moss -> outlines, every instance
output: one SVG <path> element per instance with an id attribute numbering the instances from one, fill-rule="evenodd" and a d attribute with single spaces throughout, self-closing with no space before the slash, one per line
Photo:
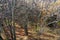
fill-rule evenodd
<path id="1" fill-rule="evenodd" d="M 60 21 L 56 23 L 59 25 L 60 27 Z"/>

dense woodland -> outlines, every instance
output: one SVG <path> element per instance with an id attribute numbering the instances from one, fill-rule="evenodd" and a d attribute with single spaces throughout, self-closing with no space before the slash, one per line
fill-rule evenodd
<path id="1" fill-rule="evenodd" d="M 60 29 L 60 0 L 0 0 L 0 40 L 60 40 L 60 31 L 59 33 Z"/>

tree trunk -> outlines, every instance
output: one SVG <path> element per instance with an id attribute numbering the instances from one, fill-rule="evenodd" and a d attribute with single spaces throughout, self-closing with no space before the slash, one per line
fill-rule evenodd
<path id="1" fill-rule="evenodd" d="M 27 23 L 24 27 L 26 37 L 27 35 L 28 37 L 28 34 Z"/>

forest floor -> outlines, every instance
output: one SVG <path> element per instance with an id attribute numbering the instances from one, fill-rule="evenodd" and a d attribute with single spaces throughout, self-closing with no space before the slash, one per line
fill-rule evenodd
<path id="1" fill-rule="evenodd" d="M 20 28 L 17 24 L 16 26 L 16 36 L 17 38 L 15 39 L 20 40 L 58 40 L 58 39 L 60 36 L 60 35 L 51 33 L 50 32 L 46 32 L 40 33 L 40 34 L 33 30 L 33 28 L 29 27 L 28 28 L 28 36 L 25 36 L 25 33 L 23 28 Z"/>
<path id="2" fill-rule="evenodd" d="M 24 28 L 21 27 L 17 24 L 15 25 L 16 40 L 60 40 L 60 34 L 52 33 L 56 31 L 52 31 L 52 32 L 51 31 L 49 32 L 49 31 L 47 31 L 48 29 L 47 27 L 44 28 L 44 32 L 41 33 L 41 32 L 35 31 L 34 27 L 28 27 L 28 36 L 25 35 L 25 31 Z M 4 35 L 1 36 L 4 38 Z M 57 30 L 56 28 L 55 30 Z M 58 31 L 60 33 L 59 31 Z M 59 29 L 60 30 L 60 29 Z M 47 32 L 46 31 L 47 31 Z"/>

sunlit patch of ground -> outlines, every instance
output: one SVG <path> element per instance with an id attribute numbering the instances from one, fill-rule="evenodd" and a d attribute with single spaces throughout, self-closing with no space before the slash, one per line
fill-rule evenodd
<path id="1" fill-rule="evenodd" d="M 25 36 L 24 29 L 22 28 L 16 27 L 16 34 L 17 40 L 22 39 L 23 40 L 27 39 L 25 40 L 57 40 L 60 36 L 57 34 L 55 34 L 51 32 L 52 33 L 48 32 L 44 32 L 39 35 L 37 32 L 33 31 L 33 28 L 28 28 L 28 31 L 29 35 L 27 36 Z M 46 28 L 45 30 L 47 30 Z"/>

